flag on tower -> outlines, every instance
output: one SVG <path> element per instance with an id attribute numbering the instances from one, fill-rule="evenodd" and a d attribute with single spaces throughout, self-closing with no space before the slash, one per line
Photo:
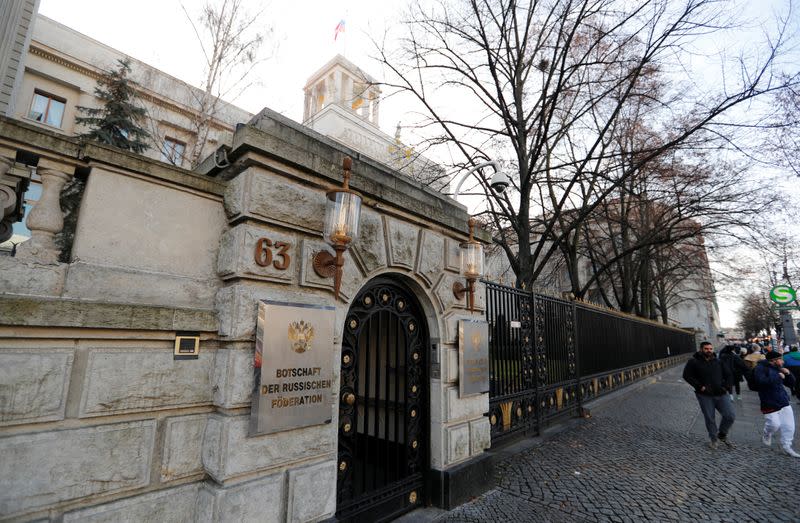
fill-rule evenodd
<path id="1" fill-rule="evenodd" d="M 345 30 L 345 20 L 343 19 L 341 20 L 340 20 L 335 29 L 334 38 L 335 42 L 337 39 L 339 34 L 344 32 Z"/>

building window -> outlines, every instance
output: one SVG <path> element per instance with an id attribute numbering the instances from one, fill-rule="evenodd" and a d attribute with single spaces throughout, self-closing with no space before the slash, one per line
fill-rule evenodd
<path id="1" fill-rule="evenodd" d="M 184 156 L 186 144 L 170 137 L 165 137 L 162 148 L 161 160 L 176 165 L 181 165 Z"/>
<path id="2" fill-rule="evenodd" d="M 61 127 L 66 101 L 66 99 L 60 98 L 36 89 L 34 93 L 33 99 L 29 115 L 29 118 L 55 127 Z"/>

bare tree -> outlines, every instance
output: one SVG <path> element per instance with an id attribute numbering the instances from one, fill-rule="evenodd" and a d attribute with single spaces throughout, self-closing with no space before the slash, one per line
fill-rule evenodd
<path id="1" fill-rule="evenodd" d="M 773 132 L 768 135 L 766 149 L 770 155 L 768 159 L 779 168 L 800 178 L 800 89 L 797 85 L 789 88 L 781 91 L 775 97 L 779 110 L 773 123 Z"/>
<path id="2" fill-rule="evenodd" d="M 765 293 L 753 292 L 745 296 L 742 307 L 739 311 L 739 327 L 743 329 L 745 333 L 745 337 L 752 337 L 764 334 L 769 334 L 771 328 L 780 329 L 780 321 L 778 316 L 773 307 L 768 300 Z"/>
<path id="3" fill-rule="evenodd" d="M 249 79 L 253 66 L 260 61 L 258 55 L 261 45 L 272 30 L 271 26 L 264 24 L 260 18 L 262 11 L 254 15 L 245 11 L 241 0 L 222 0 L 205 3 L 196 24 L 182 3 L 184 11 L 194 30 L 203 52 L 205 63 L 205 77 L 202 84 L 200 94 L 192 93 L 195 113 L 190 124 L 194 139 L 185 155 L 194 167 L 203 160 L 206 145 L 213 122 L 223 104 L 222 99 L 234 99 L 253 83 Z"/>
<path id="4" fill-rule="evenodd" d="M 713 286 L 706 250 L 707 242 L 714 249 L 740 244 L 757 226 L 759 217 L 769 208 L 770 198 L 762 188 L 747 183 L 744 168 L 726 162 L 711 166 L 706 154 L 696 153 L 688 155 L 678 150 L 650 162 L 618 188 L 613 197 L 602 202 L 582 225 L 580 242 L 567 254 L 591 262 L 591 273 L 582 279 L 577 267 L 571 279 L 573 293 L 580 298 L 594 285 L 608 304 L 647 317 L 660 316 L 665 322 L 668 317 L 668 309 L 688 299 L 713 299 Z M 562 245 L 562 252 L 573 245 Z"/>
<path id="5" fill-rule="evenodd" d="M 653 269 L 653 277 L 651 283 L 651 287 L 653 295 L 653 316 L 658 315 L 663 323 L 668 323 L 671 317 L 671 312 L 678 306 L 686 302 L 713 303 L 716 299 L 714 283 L 705 250 L 702 245 L 695 246 L 691 245 L 672 245 L 657 250 L 651 258 Z"/>
<path id="6" fill-rule="evenodd" d="M 729 76 L 716 91 L 676 80 L 674 71 L 680 68 L 692 39 L 714 32 L 726 24 L 726 3 L 713 0 L 646 0 L 638 3 L 624 0 L 461 0 L 443 0 L 431 6 L 415 4 L 409 14 L 402 49 L 398 54 L 379 49 L 379 59 L 396 78 L 385 85 L 413 96 L 421 104 L 425 117 L 416 128 L 431 133 L 430 145 L 445 147 L 456 160 L 453 166 L 461 168 L 499 157 L 514 171 L 514 188 L 499 198 L 488 198 L 487 215 L 519 283 L 530 289 L 565 243 L 576 243 L 579 229 L 593 213 L 646 164 L 685 144 L 729 139 L 727 115 L 737 106 L 790 85 L 795 79 L 773 74 L 773 65 L 784 44 L 784 25 L 779 24 L 758 61 L 740 60 L 737 75 Z M 635 134 L 641 120 L 637 113 L 644 112 L 649 126 L 648 140 L 640 140 L 633 150 L 625 150 L 615 138 L 627 124 Z M 447 110 L 447 99 L 457 101 L 457 112 Z M 487 197 L 492 195 L 486 177 L 481 182 Z"/>

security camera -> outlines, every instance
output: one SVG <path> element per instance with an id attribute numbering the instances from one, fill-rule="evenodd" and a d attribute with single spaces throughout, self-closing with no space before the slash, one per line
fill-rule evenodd
<path id="1" fill-rule="evenodd" d="M 492 190 L 499 194 L 503 194 L 510 184 L 510 179 L 505 173 L 501 171 L 497 171 L 493 176 L 490 182 L 490 186 Z"/>

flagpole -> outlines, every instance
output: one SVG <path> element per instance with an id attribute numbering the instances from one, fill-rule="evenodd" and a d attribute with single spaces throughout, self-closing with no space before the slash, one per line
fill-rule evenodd
<path id="1" fill-rule="evenodd" d="M 342 35 L 342 41 L 340 45 L 342 49 L 342 54 L 345 55 L 346 53 L 347 32 L 346 27 L 346 22 L 344 18 L 342 18 L 337 25 L 334 34 L 334 39 L 335 43 L 339 43 L 338 37 Z"/>
<path id="2" fill-rule="evenodd" d="M 348 36 L 347 25 L 345 22 L 345 30 L 343 31 L 342 54 L 343 56 L 347 57 L 347 46 Z M 346 14 L 344 20 L 346 21 Z"/>

